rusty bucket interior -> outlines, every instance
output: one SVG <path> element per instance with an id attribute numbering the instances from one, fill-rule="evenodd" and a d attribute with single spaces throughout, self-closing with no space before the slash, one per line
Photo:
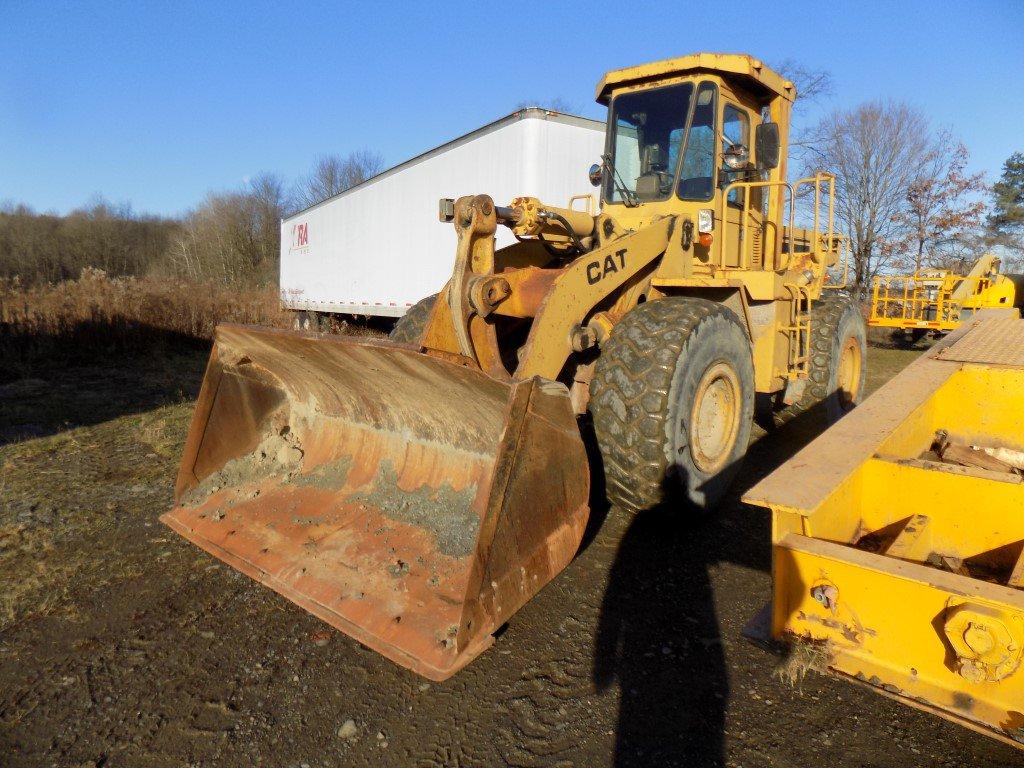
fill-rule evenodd
<path id="1" fill-rule="evenodd" d="M 446 679 L 490 645 L 493 632 L 571 561 L 582 539 L 588 512 L 589 478 L 585 452 L 565 386 L 539 379 L 505 384 L 474 370 L 386 341 L 328 337 L 244 326 L 220 325 L 187 439 L 175 491 L 176 506 L 160 519 L 184 537 L 394 661 L 436 681 Z"/>

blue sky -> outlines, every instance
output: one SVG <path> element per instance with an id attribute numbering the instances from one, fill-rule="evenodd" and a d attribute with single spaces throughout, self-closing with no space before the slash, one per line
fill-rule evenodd
<path id="1" fill-rule="evenodd" d="M 604 70 L 701 50 L 748 52 L 771 62 L 789 58 L 832 72 L 835 94 L 822 110 L 880 97 L 907 101 L 962 137 L 972 153 L 972 167 L 995 178 L 1005 157 L 1024 148 L 1024 0 L 845 2 L 719 2 L 515 4 L 499 3 L 335 3 L 292 5 L 282 2 L 66 2 L 0 0 L 0 200 L 24 201 L 38 209 L 65 212 L 99 195 L 149 213 L 178 214 L 198 202 L 207 191 L 234 187 L 260 171 L 273 171 L 290 180 L 306 172 L 318 154 L 368 148 L 381 152 L 389 166 L 508 113 L 521 101 L 558 99 L 579 106 L 584 115 L 604 117 L 592 96 Z"/>

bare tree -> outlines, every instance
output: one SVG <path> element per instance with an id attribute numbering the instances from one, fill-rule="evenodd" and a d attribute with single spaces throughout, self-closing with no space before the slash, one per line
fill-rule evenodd
<path id="1" fill-rule="evenodd" d="M 255 242 L 258 248 L 257 263 L 270 265 L 276 275 L 279 254 L 280 222 L 293 208 L 293 201 L 282 178 L 273 173 L 262 173 L 253 178 L 248 185 L 248 195 L 250 201 Z"/>
<path id="2" fill-rule="evenodd" d="M 929 147 L 929 125 L 923 114 L 905 104 L 897 103 L 868 102 L 849 110 L 837 110 L 824 117 L 817 126 L 805 162 L 805 172 L 812 175 L 817 169 L 833 171 L 837 177 L 834 205 L 837 218 L 851 240 L 853 281 L 861 290 L 892 261 L 893 251 L 889 244 L 898 239 L 902 228 L 899 217 L 906 207 L 908 187 L 917 177 Z"/>
<path id="3" fill-rule="evenodd" d="M 27 206 L 10 202 L 0 205 L 0 278 L 20 278 L 23 283 L 54 282 L 78 278 L 84 268 L 95 267 L 114 277 L 143 274 L 161 257 L 178 228 L 177 221 L 133 213 L 129 204 L 113 204 L 97 196 L 88 205 L 63 216 L 53 213 L 37 213 Z"/>
<path id="4" fill-rule="evenodd" d="M 786 59 L 774 64 L 773 69 L 795 85 L 797 95 L 793 107 L 789 140 L 791 161 L 790 173 L 795 172 L 806 164 L 814 148 L 814 143 L 819 137 L 813 126 L 806 125 L 808 107 L 822 102 L 833 94 L 833 85 L 831 73 L 827 70 L 815 69 L 793 59 Z"/>
<path id="5" fill-rule="evenodd" d="M 924 266 L 951 268 L 958 266 L 974 251 L 983 238 L 980 232 L 985 205 L 977 196 L 986 190 L 983 173 L 971 174 L 966 170 L 969 159 L 968 149 L 948 131 L 942 130 L 922 158 L 917 172 L 906 188 L 906 207 L 895 216 L 896 224 L 905 228 L 890 244 L 894 254 L 907 258 L 907 266 L 917 272 Z"/>
<path id="6" fill-rule="evenodd" d="M 380 173 L 384 168 L 384 160 L 380 154 L 367 150 L 359 150 L 350 153 L 343 158 L 337 155 L 326 155 L 318 158 L 311 173 L 299 183 L 295 196 L 295 203 L 301 207 L 309 207 L 347 190 Z"/>
<path id="7" fill-rule="evenodd" d="M 816 102 L 833 94 L 833 87 L 832 76 L 829 71 L 810 67 L 793 59 L 788 58 L 774 64 L 772 68 L 795 85 L 797 93 L 797 102 L 802 105 Z"/>
<path id="8" fill-rule="evenodd" d="M 279 223 L 291 205 L 283 181 L 273 174 L 260 174 L 250 181 L 243 190 L 209 194 L 205 200 L 185 217 L 181 230 L 166 250 L 162 269 L 177 276 L 196 281 L 210 281 L 228 285 L 248 285 L 269 283 L 276 279 L 279 251 Z"/>

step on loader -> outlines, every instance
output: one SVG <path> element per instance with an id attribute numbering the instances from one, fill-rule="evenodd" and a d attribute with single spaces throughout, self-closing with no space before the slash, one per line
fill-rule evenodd
<path id="1" fill-rule="evenodd" d="M 220 325 L 177 477 L 176 506 L 161 519 L 188 539 L 382 654 L 434 680 L 446 679 L 488 647 L 495 631 L 572 560 L 588 520 L 590 471 L 580 424 L 593 426 L 609 501 L 631 512 L 662 505 L 673 515 L 714 506 L 745 456 L 756 400 L 765 419 L 825 424 L 857 404 L 864 384 L 865 328 L 859 308 L 840 292 L 846 241 L 833 230 L 830 174 L 787 183 L 785 157 L 794 86 L 756 59 L 743 55 L 697 54 L 608 73 L 597 87 L 597 101 L 610 107 L 606 153 L 589 171 L 603 201 L 599 215 L 522 196 L 500 205 L 484 194 L 440 200 L 440 218 L 454 226 L 458 239 L 452 275 L 436 296 L 424 299 L 399 322 L 390 342 Z M 495 251 L 498 226 L 510 228 L 519 242 Z M 811 203 L 798 230 L 793 205 L 798 195 Z"/>

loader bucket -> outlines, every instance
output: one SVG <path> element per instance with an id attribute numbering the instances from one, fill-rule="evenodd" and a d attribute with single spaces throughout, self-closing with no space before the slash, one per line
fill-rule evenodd
<path id="1" fill-rule="evenodd" d="M 505 384 L 474 370 L 390 342 L 316 336 L 243 326 L 219 326 L 177 477 L 174 508 L 160 518 L 182 536 L 392 660 L 434 680 L 445 680 L 490 645 L 493 632 L 571 561 L 581 541 L 588 513 L 589 478 L 585 453 L 565 386 L 540 379 Z"/>

